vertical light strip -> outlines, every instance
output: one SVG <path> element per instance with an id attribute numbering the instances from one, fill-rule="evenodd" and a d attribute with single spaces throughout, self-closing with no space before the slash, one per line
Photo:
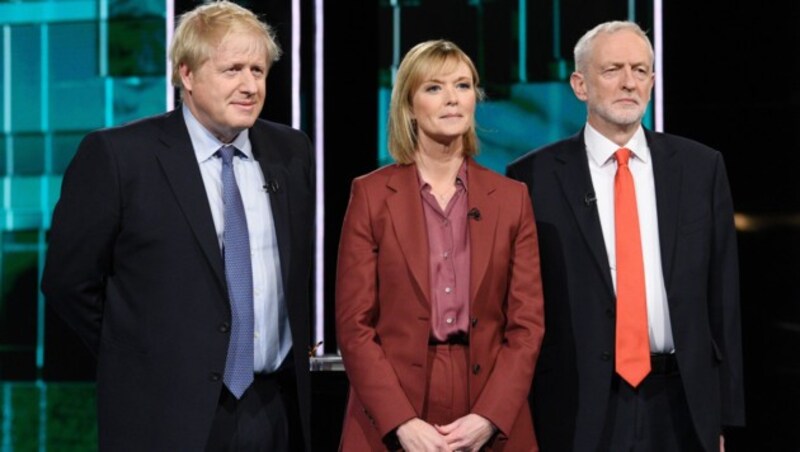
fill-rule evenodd
<path id="1" fill-rule="evenodd" d="M 561 24 L 562 20 L 561 13 L 561 4 L 560 0 L 553 0 L 553 14 L 552 19 L 553 31 L 552 40 L 553 38 L 552 57 L 553 61 L 556 62 L 555 75 L 557 79 L 563 81 L 568 79 L 568 67 L 567 62 L 562 56 L 562 37 Z"/>
<path id="2" fill-rule="evenodd" d="M 398 0 L 391 0 L 391 5 L 393 9 L 393 18 L 392 41 L 392 85 L 394 84 L 396 73 L 400 63 L 400 54 L 401 40 L 400 36 L 401 18 L 401 9 Z"/>
<path id="3" fill-rule="evenodd" d="M 37 282 L 41 282 L 44 267 L 47 244 L 46 239 L 46 233 L 50 225 L 50 181 L 53 168 L 53 133 L 50 127 L 50 107 L 49 26 L 46 22 L 40 25 L 40 102 L 41 108 L 40 127 L 44 136 L 43 163 L 43 173 L 39 179 L 41 221 L 37 236 Z M 36 352 L 35 358 L 37 373 L 37 384 L 43 384 L 41 380 L 45 356 L 45 298 L 41 291 L 37 289 L 37 311 Z M 39 423 L 40 449 L 46 448 L 46 423 Z M 46 415 L 46 409 L 42 411 L 40 406 L 40 419 Z"/>
<path id="4" fill-rule="evenodd" d="M 168 50 L 172 41 L 174 30 L 175 19 L 174 0 L 165 0 L 165 11 L 166 44 L 165 44 L 167 51 L 165 54 L 166 61 L 165 65 L 166 77 L 166 110 L 168 111 L 175 108 L 175 90 L 171 83 L 172 71 Z"/>
<path id="5" fill-rule="evenodd" d="M 518 72 L 519 82 L 523 83 L 527 82 L 527 0 L 519 0 L 518 5 L 518 27 L 519 31 L 518 44 Z"/>
<path id="6" fill-rule="evenodd" d="M 37 281 L 41 281 L 44 264 L 46 244 L 44 231 L 49 227 L 49 181 L 52 170 L 53 136 L 50 126 L 49 99 L 50 94 L 49 85 L 49 26 L 46 22 L 40 25 L 40 82 L 41 108 L 40 127 L 44 136 L 43 163 L 43 174 L 39 177 L 40 200 L 39 208 L 42 218 L 38 232 L 37 251 Z M 41 291 L 37 291 L 37 329 L 36 352 L 36 367 L 39 375 L 44 365 L 45 305 L 44 297 Z"/>
<path id="7" fill-rule="evenodd" d="M 400 35 L 401 9 L 397 0 L 390 0 L 390 4 L 392 9 L 392 58 L 390 67 L 391 75 L 391 81 L 388 89 L 379 82 L 378 91 L 378 127 L 377 131 L 378 155 L 378 164 L 384 164 L 390 160 L 388 148 L 388 115 L 391 93 L 391 87 L 394 83 L 400 60 Z"/>
<path id="8" fill-rule="evenodd" d="M 400 64 L 400 6 L 398 0 L 390 0 L 390 4 L 392 8 L 392 46 L 391 81 L 388 94 L 385 88 L 379 83 L 378 90 L 378 134 L 376 137 L 378 142 L 376 148 L 378 151 L 378 163 L 381 164 L 389 160 L 389 145 L 387 141 L 387 114 L 389 111 L 389 104 L 391 96 L 391 88 L 397 75 L 397 69 Z"/>
<path id="9" fill-rule="evenodd" d="M 105 97 L 105 127 L 110 127 L 114 125 L 114 94 L 113 79 L 110 77 L 104 77 Z"/>
<path id="10" fill-rule="evenodd" d="M 49 130 L 49 48 L 48 44 L 49 38 L 49 27 L 48 23 L 43 23 L 39 25 L 40 31 L 40 92 L 41 96 L 40 101 L 40 108 L 41 112 L 40 121 L 40 129 L 44 134 L 48 134 Z M 45 152 L 45 160 L 48 158 Z"/>
<path id="11" fill-rule="evenodd" d="M 5 213 L 5 229 L 10 231 L 13 227 L 13 216 L 11 210 L 11 183 L 14 172 L 13 146 L 14 138 L 11 133 L 12 121 L 12 90 L 11 43 L 12 37 L 10 25 L 3 25 L 3 32 L 4 58 L 3 62 L 4 82 L 4 119 L 3 130 L 6 135 L 6 171 L 7 175 L 3 179 L 3 206 Z"/>
<path id="12" fill-rule="evenodd" d="M 0 386 L 2 386 L 3 395 L 2 418 L 2 427 L 0 430 L 2 439 L 2 443 L 0 443 L 0 452 L 13 452 L 14 449 L 12 441 L 12 426 L 14 422 L 14 413 L 12 399 L 12 389 L 14 384 L 10 382 L 1 382 Z"/>
<path id="13" fill-rule="evenodd" d="M 316 259 L 315 272 L 315 344 L 324 340 L 325 327 L 324 292 L 324 227 L 325 223 L 324 212 L 324 76 L 324 0 L 315 0 L 314 21 L 315 26 L 314 43 L 315 58 L 314 63 L 314 112 L 316 171 L 316 228 L 315 255 Z M 317 351 L 317 355 L 324 355 L 324 343 Z"/>
<path id="14" fill-rule="evenodd" d="M 113 87 L 113 80 L 109 73 L 108 50 L 109 52 L 108 35 L 108 0 L 100 0 L 99 5 L 99 55 L 100 75 L 104 82 L 104 93 L 105 97 L 104 108 L 104 126 L 107 127 L 114 125 L 114 110 Z"/>
<path id="15" fill-rule="evenodd" d="M 560 0 L 553 0 L 553 13 L 552 17 L 553 33 L 553 39 L 552 56 L 555 61 L 561 61 L 561 25 Z"/>
<path id="16" fill-rule="evenodd" d="M 300 53 L 301 45 L 301 15 L 300 0 L 292 0 L 291 7 L 292 22 L 291 41 L 291 92 L 292 114 L 292 127 L 299 130 L 301 126 L 301 110 L 300 97 L 301 75 L 301 57 Z"/>
<path id="17" fill-rule="evenodd" d="M 3 87 L 4 99 L 3 112 L 4 110 L 3 132 L 9 136 L 11 132 L 11 47 L 11 27 L 7 24 L 3 26 L 3 48 L 4 52 L 3 65 L 4 82 Z"/>
<path id="18" fill-rule="evenodd" d="M 48 400 L 47 385 L 41 378 L 37 378 L 36 384 L 37 393 L 39 397 L 39 416 L 38 420 L 39 424 L 39 452 L 47 452 L 47 435 L 48 431 L 47 429 L 48 423 L 47 410 Z"/>
<path id="19" fill-rule="evenodd" d="M 628 0 L 628 20 L 634 22 L 636 22 L 636 17 L 635 0 Z"/>
<path id="20" fill-rule="evenodd" d="M 101 77 L 108 77 L 108 0 L 100 0 L 98 5 L 99 11 L 99 19 L 98 23 L 99 27 L 99 34 L 98 38 L 99 42 L 99 69 Z"/>
<path id="21" fill-rule="evenodd" d="M 45 298 L 41 290 L 37 290 L 37 333 L 36 356 L 37 379 L 42 377 L 41 376 L 44 365 L 45 351 L 45 329 L 46 325 L 45 314 Z M 49 230 L 49 223 L 46 229 L 44 226 L 37 231 L 37 274 L 38 272 L 37 282 L 41 282 L 44 268 L 47 246 L 47 230 Z M 42 199 L 49 199 L 48 194 L 46 190 L 49 186 L 49 180 L 50 178 L 47 174 L 41 177 Z M 49 207 L 42 209 L 42 216 L 48 218 L 48 224 L 51 213 Z"/>
<path id="22" fill-rule="evenodd" d="M 664 98 L 663 94 L 664 82 L 664 73 L 662 53 L 663 55 L 663 25 L 662 0 L 654 0 L 653 11 L 655 58 L 655 131 L 664 132 L 664 119 L 663 104 Z"/>
<path id="23" fill-rule="evenodd" d="M 11 181 L 13 177 L 13 137 L 11 133 L 12 119 L 12 94 L 11 87 L 12 83 L 11 48 L 11 26 L 4 23 L 2 32 L 3 55 L 2 68 L 4 81 L 3 86 L 3 132 L 5 136 L 6 169 L 7 175 L 2 177 L 3 191 L 2 205 L 4 214 L 5 230 L 11 230 L 12 221 L 11 204 Z M 2 433 L 2 452 L 13 452 L 13 444 L 11 438 L 14 414 L 11 400 L 12 392 L 10 383 L 3 384 L 4 395 Z M 4 253 L 0 253 L 0 271 L 4 270 L 5 259 Z"/>

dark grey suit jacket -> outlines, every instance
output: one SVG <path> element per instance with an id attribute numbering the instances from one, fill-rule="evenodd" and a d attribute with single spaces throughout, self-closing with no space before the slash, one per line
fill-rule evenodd
<path id="1" fill-rule="evenodd" d="M 545 336 L 534 379 L 532 398 L 537 437 L 543 451 L 596 450 L 604 425 L 614 367 L 615 296 L 588 164 L 582 132 L 570 138 L 529 153 L 508 166 L 508 176 L 528 183 L 538 228 L 545 307 Z M 694 426 L 707 451 L 718 450 L 722 425 L 743 425 L 744 415 L 736 236 L 733 221 L 733 208 L 723 159 L 719 153 L 699 143 L 679 137 L 645 131 L 652 155 L 662 264 L 677 359 Z"/>
<path id="2" fill-rule="evenodd" d="M 91 133 L 84 138 L 64 177 L 61 197 L 55 209 L 42 287 L 48 303 L 70 324 L 97 357 L 99 444 L 101 450 L 161 451 L 204 450 L 220 393 L 229 339 L 230 312 L 223 263 L 203 181 L 180 109 L 123 126 Z M 310 390 L 308 358 L 310 269 L 312 260 L 315 200 L 313 153 L 309 140 L 302 132 L 260 119 L 250 130 L 252 147 L 266 180 L 276 180 L 280 190 L 270 195 L 292 335 L 298 405 L 306 444 L 310 444 Z"/>

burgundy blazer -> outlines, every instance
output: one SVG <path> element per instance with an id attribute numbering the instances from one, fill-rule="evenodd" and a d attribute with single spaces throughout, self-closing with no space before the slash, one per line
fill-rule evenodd
<path id="1" fill-rule="evenodd" d="M 394 164 L 354 180 L 341 236 L 337 270 L 336 307 L 337 338 L 351 386 L 340 448 L 344 450 L 385 450 L 399 424 L 420 415 L 424 403 L 431 310 L 428 243 L 415 165 Z M 536 228 L 528 192 L 524 184 L 511 180 L 480 166 L 470 159 L 468 163 L 468 207 L 480 211 L 480 216 L 469 221 L 471 265 L 469 302 L 470 306 L 469 397 L 472 412 L 488 418 L 500 431 L 490 444 L 492 450 L 537 450 L 527 398 L 544 331 L 543 304 Z"/>

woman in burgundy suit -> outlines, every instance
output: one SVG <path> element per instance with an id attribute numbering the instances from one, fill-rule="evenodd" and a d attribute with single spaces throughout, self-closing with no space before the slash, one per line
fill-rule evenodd
<path id="1" fill-rule="evenodd" d="M 535 223 L 526 187 L 480 166 L 472 159 L 477 151 L 474 114 L 479 97 L 478 76 L 472 61 L 453 43 L 439 40 L 420 43 L 407 53 L 398 71 L 391 102 L 389 148 L 396 162 L 354 180 L 340 243 L 336 295 L 336 316 L 338 340 L 351 386 L 340 449 L 347 451 L 402 449 L 410 451 L 490 450 L 529 451 L 537 449 L 527 398 L 543 334 L 542 296 Z"/>

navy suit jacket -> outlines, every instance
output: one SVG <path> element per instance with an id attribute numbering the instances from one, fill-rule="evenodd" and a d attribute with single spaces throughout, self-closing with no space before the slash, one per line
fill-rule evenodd
<path id="1" fill-rule="evenodd" d="M 545 305 L 545 336 L 534 379 L 533 396 L 534 424 L 542 451 L 596 450 L 604 425 L 614 369 L 615 295 L 593 189 L 582 132 L 573 137 L 531 152 L 509 165 L 507 175 L 528 184 L 536 215 Z M 744 421 L 737 250 L 731 197 L 722 155 L 704 145 L 680 137 L 645 131 L 652 156 L 662 265 L 677 360 L 692 419 L 701 442 L 708 451 L 718 450 L 722 425 L 742 425 Z"/>
<path id="2" fill-rule="evenodd" d="M 230 312 L 223 262 L 203 181 L 180 109 L 123 126 L 94 132 L 85 137 L 64 176 L 61 197 L 55 208 L 42 288 L 48 302 L 80 336 L 97 358 L 97 388 L 100 449 L 117 451 L 204 450 L 219 398 L 229 341 Z M 250 130 L 252 147 L 266 180 L 278 181 L 278 192 L 269 194 L 275 223 L 285 295 L 292 333 L 297 395 L 305 442 L 309 445 L 310 391 L 308 358 L 310 268 L 313 254 L 314 192 L 313 152 L 307 136 L 284 125 L 258 120 Z"/>

